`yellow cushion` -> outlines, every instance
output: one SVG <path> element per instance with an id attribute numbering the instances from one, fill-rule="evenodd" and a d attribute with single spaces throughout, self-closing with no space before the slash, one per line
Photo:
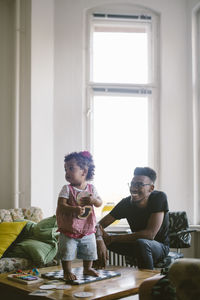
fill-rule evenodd
<path id="1" fill-rule="evenodd" d="M 0 256 L 1 258 L 3 254 L 11 244 L 15 241 L 17 237 L 21 232 L 25 225 L 26 225 L 27 221 L 22 221 L 24 222 L 4 222 L 0 223 Z"/>

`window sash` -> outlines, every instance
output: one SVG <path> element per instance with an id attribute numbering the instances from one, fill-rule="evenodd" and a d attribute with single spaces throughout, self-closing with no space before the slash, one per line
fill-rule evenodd
<path id="1" fill-rule="evenodd" d="M 147 35 L 148 59 L 147 57 L 148 63 L 148 75 L 147 73 L 148 83 L 146 84 L 155 84 L 156 77 L 154 75 L 154 71 L 155 69 L 153 65 L 155 60 L 154 59 L 154 43 L 152 43 L 152 33 L 154 25 L 151 19 L 144 22 L 144 19 L 140 22 L 132 20 L 122 19 L 123 18 L 117 19 L 109 19 L 105 18 L 102 19 L 91 17 L 90 24 L 90 39 L 89 64 L 89 82 L 93 82 L 93 55 L 93 40 L 92 35 L 93 37 L 94 32 L 111 32 L 138 33 L 146 33 Z M 144 82 L 136 82 L 138 83 L 144 84 Z M 130 84 L 135 84 L 133 83 L 127 83 Z M 98 81 L 95 82 L 98 83 Z"/>
<path id="2" fill-rule="evenodd" d="M 88 149 L 92 149 L 92 139 L 91 139 L 93 132 L 92 124 L 93 120 L 93 96 L 99 94 L 114 95 L 139 96 L 148 96 L 149 102 L 149 141 L 149 165 L 155 169 L 159 175 L 160 136 L 159 127 L 160 129 L 159 122 L 160 119 L 159 114 L 159 84 L 158 77 L 159 79 L 158 65 L 159 61 L 158 40 L 159 32 L 158 28 L 159 22 L 159 17 L 152 12 L 125 14 L 132 17 L 125 17 L 119 13 L 112 13 L 112 8 L 107 8 L 102 8 L 98 11 L 95 9 L 88 11 L 88 37 L 86 59 L 87 72 L 86 79 L 86 100 L 87 98 L 86 107 L 86 146 Z M 117 27 L 116 30 L 122 29 L 123 30 L 131 30 L 131 26 L 134 26 L 135 31 L 144 28 L 144 30 L 148 30 L 149 37 L 149 52 L 151 64 L 148 69 L 151 71 L 150 80 L 147 84 L 134 84 L 102 83 L 94 82 L 92 79 L 92 67 L 91 63 L 92 51 L 92 37 L 96 25 L 96 30 L 106 30 L 106 28 L 113 28 Z M 138 17 L 138 16 L 151 16 L 148 18 Z M 158 175 L 157 185 L 159 188 L 159 177 Z M 127 11 L 130 12 L 130 6 Z M 136 9 L 133 7 L 132 12 Z M 123 5 L 123 12 L 125 8 Z"/>

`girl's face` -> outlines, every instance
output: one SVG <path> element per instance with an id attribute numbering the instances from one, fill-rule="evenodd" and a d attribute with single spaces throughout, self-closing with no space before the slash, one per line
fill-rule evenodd
<path id="1" fill-rule="evenodd" d="M 74 159 L 70 159 L 72 160 L 67 161 L 64 166 L 65 168 L 65 176 L 66 180 L 74 186 L 80 187 L 85 181 L 87 173 L 87 170 L 83 169 L 82 169 L 78 166 L 76 160 Z"/>

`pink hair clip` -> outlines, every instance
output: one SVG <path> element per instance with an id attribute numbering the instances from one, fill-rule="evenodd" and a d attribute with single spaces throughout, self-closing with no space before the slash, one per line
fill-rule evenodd
<path id="1" fill-rule="evenodd" d="M 81 155 L 88 158 L 91 158 L 91 155 L 89 151 L 83 151 L 82 150 Z"/>

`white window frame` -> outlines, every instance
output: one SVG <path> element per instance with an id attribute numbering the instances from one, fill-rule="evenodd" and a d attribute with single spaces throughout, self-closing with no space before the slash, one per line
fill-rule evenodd
<path id="1" fill-rule="evenodd" d="M 103 89 L 106 90 L 106 95 L 109 95 L 109 91 L 115 89 L 115 93 L 110 93 L 113 95 L 123 95 L 116 90 L 126 90 L 126 96 L 129 90 L 132 95 L 131 90 L 138 90 L 140 94 L 134 94 L 137 96 L 147 94 L 150 90 L 149 103 L 149 153 L 148 158 L 150 166 L 155 169 L 158 175 L 158 179 L 156 184 L 159 188 L 160 152 L 160 106 L 159 102 L 160 86 L 159 77 L 160 79 L 159 68 L 160 57 L 159 46 L 159 16 L 151 10 L 140 8 L 134 5 L 123 5 L 114 6 L 110 5 L 98 7 L 94 9 L 88 10 L 86 20 L 86 59 L 85 63 L 86 67 L 86 80 L 85 84 L 86 94 L 86 98 L 85 109 L 86 113 L 85 124 L 86 128 L 85 143 L 87 148 L 92 152 L 93 146 L 92 135 L 93 137 L 93 95 L 104 95 Z M 152 19 L 152 42 L 151 46 L 152 58 L 152 72 L 153 76 L 151 82 L 147 84 L 120 84 L 114 83 L 110 84 L 106 83 L 95 83 L 90 80 L 90 76 L 92 68 L 91 63 L 91 59 L 92 51 L 91 47 L 92 43 L 91 36 L 92 38 L 92 19 L 94 13 L 128 15 L 150 15 Z"/>

